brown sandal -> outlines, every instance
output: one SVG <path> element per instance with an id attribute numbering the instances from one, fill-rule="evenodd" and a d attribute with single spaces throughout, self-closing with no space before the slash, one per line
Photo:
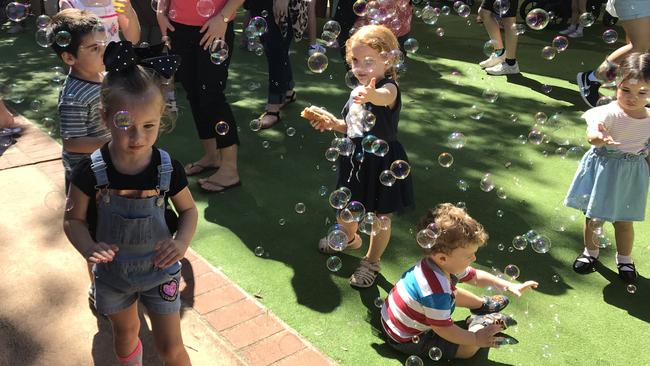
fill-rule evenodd
<path id="1" fill-rule="evenodd" d="M 266 111 L 260 115 L 258 119 L 259 119 L 261 126 L 260 130 L 261 129 L 267 129 L 271 128 L 275 125 L 281 121 L 280 112 L 278 111 L 274 112 L 270 111 Z M 271 116 L 276 117 L 274 121 L 269 123 L 264 123 L 263 118 L 268 115 Z"/>
<path id="2" fill-rule="evenodd" d="M 349 280 L 350 285 L 355 287 L 362 288 L 366 288 L 371 287 L 374 283 L 381 269 L 379 261 L 375 262 L 369 262 L 366 258 L 362 258 L 359 266 L 354 272 L 351 276 Z"/>

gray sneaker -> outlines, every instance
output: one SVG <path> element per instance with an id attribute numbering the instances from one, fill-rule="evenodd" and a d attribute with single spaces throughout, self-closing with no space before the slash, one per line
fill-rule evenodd
<path id="1" fill-rule="evenodd" d="M 488 74 L 499 76 L 497 75 L 502 75 L 519 74 L 520 72 L 519 67 L 517 62 L 516 61 L 514 65 L 508 65 L 505 61 L 495 66 L 491 67 L 485 69 Z"/>

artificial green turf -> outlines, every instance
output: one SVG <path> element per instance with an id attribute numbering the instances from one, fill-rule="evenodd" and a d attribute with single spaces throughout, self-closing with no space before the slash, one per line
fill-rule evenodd
<path id="1" fill-rule="evenodd" d="M 283 110 L 283 122 L 270 131 L 251 133 L 247 123 L 264 109 L 266 77 L 266 59 L 236 48 L 231 65 L 228 91 L 240 128 L 240 170 L 243 187 L 224 194 L 206 194 L 198 191 L 195 178 L 189 179 L 201 216 L 193 247 L 251 294 L 259 294 L 261 302 L 335 360 L 347 365 L 399 365 L 407 356 L 394 353 L 377 335 L 378 310 L 372 303 L 379 296 L 384 297 L 399 276 L 419 259 L 420 251 L 414 239 L 413 226 L 426 209 L 440 202 L 465 202 L 470 213 L 485 225 L 491 237 L 487 246 L 479 251 L 476 266 L 488 270 L 516 263 L 521 270 L 520 280 L 539 280 L 540 288 L 512 301 L 506 312 L 514 314 L 520 325 L 508 330 L 521 344 L 481 353 L 472 360 L 453 363 L 461 365 L 640 365 L 650 363 L 647 350 L 649 282 L 641 276 L 636 294 L 629 294 L 615 275 L 614 249 L 602 250 L 601 258 L 606 268 L 600 272 L 582 277 L 573 273 L 570 265 L 581 248 L 581 215 L 560 205 L 578 163 L 554 153 L 564 139 L 586 151 L 583 121 L 578 117 L 585 108 L 575 85 L 575 73 L 595 66 L 613 46 L 605 45 L 599 37 L 603 30 L 599 23 L 586 30 L 586 38 L 570 41 L 569 49 L 550 62 L 541 58 L 540 51 L 555 35 L 552 30 L 530 31 L 520 37 L 519 58 L 523 75 L 507 77 L 489 77 L 475 64 L 483 58 L 481 50 L 486 37 L 483 27 L 453 16 L 442 17 L 434 28 L 415 21 L 413 35 L 419 40 L 420 50 L 408 59 L 408 71 L 401 77 L 402 107 L 399 136 L 410 157 L 418 207 L 394 220 L 392 240 L 383 258 L 378 287 L 355 291 L 346 283 L 361 253 L 342 254 L 343 268 L 334 274 L 325 267 L 326 256 L 318 254 L 315 245 L 335 216 L 325 197 L 318 196 L 322 184 L 332 190 L 336 174 L 323 155 L 333 135 L 316 133 L 298 114 L 303 107 L 313 103 L 338 112 L 350 93 L 343 83 L 344 68 L 336 50 L 328 50 L 330 65 L 323 74 L 312 74 L 305 66 L 306 41 L 296 44 L 291 54 L 299 101 Z M 13 106 L 37 122 L 46 116 L 55 117 L 56 91 L 49 85 L 50 67 L 59 65 L 51 51 L 38 48 L 31 34 L 1 35 L 2 82 L 13 82 L 25 93 L 26 101 Z M 200 157 L 201 150 L 181 87 L 177 89 L 181 111 L 175 131 L 160 138 L 160 145 L 183 163 Z M 509 244 L 514 236 L 534 229 L 552 239 L 552 250 L 540 255 L 528 248 L 523 251 L 498 251 L 497 243 Z M 559 115 L 559 123 L 543 127 L 551 141 L 540 146 L 519 143 L 518 135 L 527 135 L 538 111 Z M 634 254 L 640 274 L 649 274 L 650 231 L 645 223 L 638 223 Z M 507 200 L 479 190 L 479 180 L 487 171 L 493 174 L 497 186 L 505 187 Z M 446 143 L 448 134 L 461 130 L 469 139 L 462 150 L 451 150 Z M 456 159 L 450 169 L 437 165 L 437 155 L 449 151 Z M 499 99 L 492 105 L 480 97 L 486 87 L 499 91 Z M 29 110 L 28 103 L 36 97 L 46 103 L 38 114 Z M 485 112 L 481 120 L 468 118 L 473 104 Z M 466 180 L 471 188 L 465 193 L 455 188 L 458 179 Z M 294 213 L 294 204 L 304 202 L 308 210 L 303 214 Z M 552 230 L 558 221 L 569 225 L 565 233 Z M 252 251 L 261 245 L 268 255 L 258 259 Z M 453 318 L 461 321 L 469 312 L 458 308 Z M 440 25 L 446 29 L 442 39 L 432 31 Z M 298 130 L 292 138 L 284 133 L 289 126 Z M 262 82 L 262 88 L 249 90 L 250 82 Z M 549 94 L 542 93 L 541 84 L 553 86 Z M 541 349 L 547 344 L 551 357 L 545 358 Z M 608 223 L 606 232 L 613 241 L 613 229 Z M 558 284 L 550 280 L 555 273 L 562 277 Z M 502 219 L 496 216 L 497 209 L 505 211 Z M 510 113 L 519 117 L 513 124 Z"/>

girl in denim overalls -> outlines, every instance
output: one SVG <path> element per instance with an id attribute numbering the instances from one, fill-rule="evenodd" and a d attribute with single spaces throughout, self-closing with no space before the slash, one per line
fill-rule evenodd
<path id="1" fill-rule="evenodd" d="M 566 198 L 565 205 L 581 210 L 585 213 L 584 241 L 585 249 L 574 262 L 573 269 L 582 274 L 593 272 L 599 256 L 598 236 L 602 237 L 602 225 L 604 221 L 612 222 L 615 230 L 617 252 L 616 259 L 619 275 L 624 282 L 632 283 L 637 280 L 637 272 L 631 256 L 634 239 L 633 221 L 644 221 L 647 201 L 650 174 L 648 153 L 650 145 L 650 109 L 646 107 L 650 93 L 650 53 L 633 53 L 628 56 L 620 66 L 618 71 L 616 101 L 589 110 L 583 116 L 588 123 L 587 138 L 592 148 L 583 156 Z"/>
<path id="2" fill-rule="evenodd" d="M 108 316 L 112 323 L 116 356 L 121 365 L 142 365 L 142 346 L 138 334 L 140 326 L 137 305 L 138 299 L 148 308 L 157 349 L 166 365 L 190 365 L 189 357 L 184 348 L 181 335 L 179 286 L 181 265 L 179 260 L 183 258 L 196 228 L 198 213 L 189 190 L 182 166 L 164 151 L 153 146 L 159 134 L 164 102 L 159 76 L 170 78 L 180 61 L 172 56 L 138 61 L 130 42 L 109 43 L 104 56 L 104 62 L 108 72 L 102 84 L 100 113 L 111 132 L 112 141 L 93 153 L 90 160 L 84 161 L 74 170 L 69 198 L 75 204 L 65 215 L 64 228 L 73 246 L 90 262 L 94 263 L 95 293 L 97 311 Z M 177 233 L 172 237 L 165 216 L 168 196 L 179 215 Z"/>

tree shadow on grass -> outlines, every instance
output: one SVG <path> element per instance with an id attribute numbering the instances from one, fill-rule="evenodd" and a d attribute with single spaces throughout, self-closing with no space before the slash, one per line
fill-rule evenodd
<path id="1" fill-rule="evenodd" d="M 555 85 L 545 85 L 536 80 L 532 79 L 521 74 L 514 75 L 507 75 L 507 82 L 527 87 L 538 93 L 546 95 L 556 100 L 571 103 L 574 109 L 576 109 L 583 107 L 583 102 L 577 90 L 569 89 Z M 543 91 L 543 87 L 552 87 L 551 91 L 547 93 Z"/>
<path id="2" fill-rule="evenodd" d="M 640 294 L 633 294 L 628 292 L 627 285 L 619 278 L 617 273 L 600 263 L 596 267 L 596 271 L 602 275 L 609 283 L 603 289 L 603 299 L 609 304 L 617 307 L 628 312 L 628 314 L 650 324 L 650 312 L 648 311 L 647 296 Z M 636 285 L 637 291 L 643 292 L 650 288 L 650 280 L 639 275 Z"/>

